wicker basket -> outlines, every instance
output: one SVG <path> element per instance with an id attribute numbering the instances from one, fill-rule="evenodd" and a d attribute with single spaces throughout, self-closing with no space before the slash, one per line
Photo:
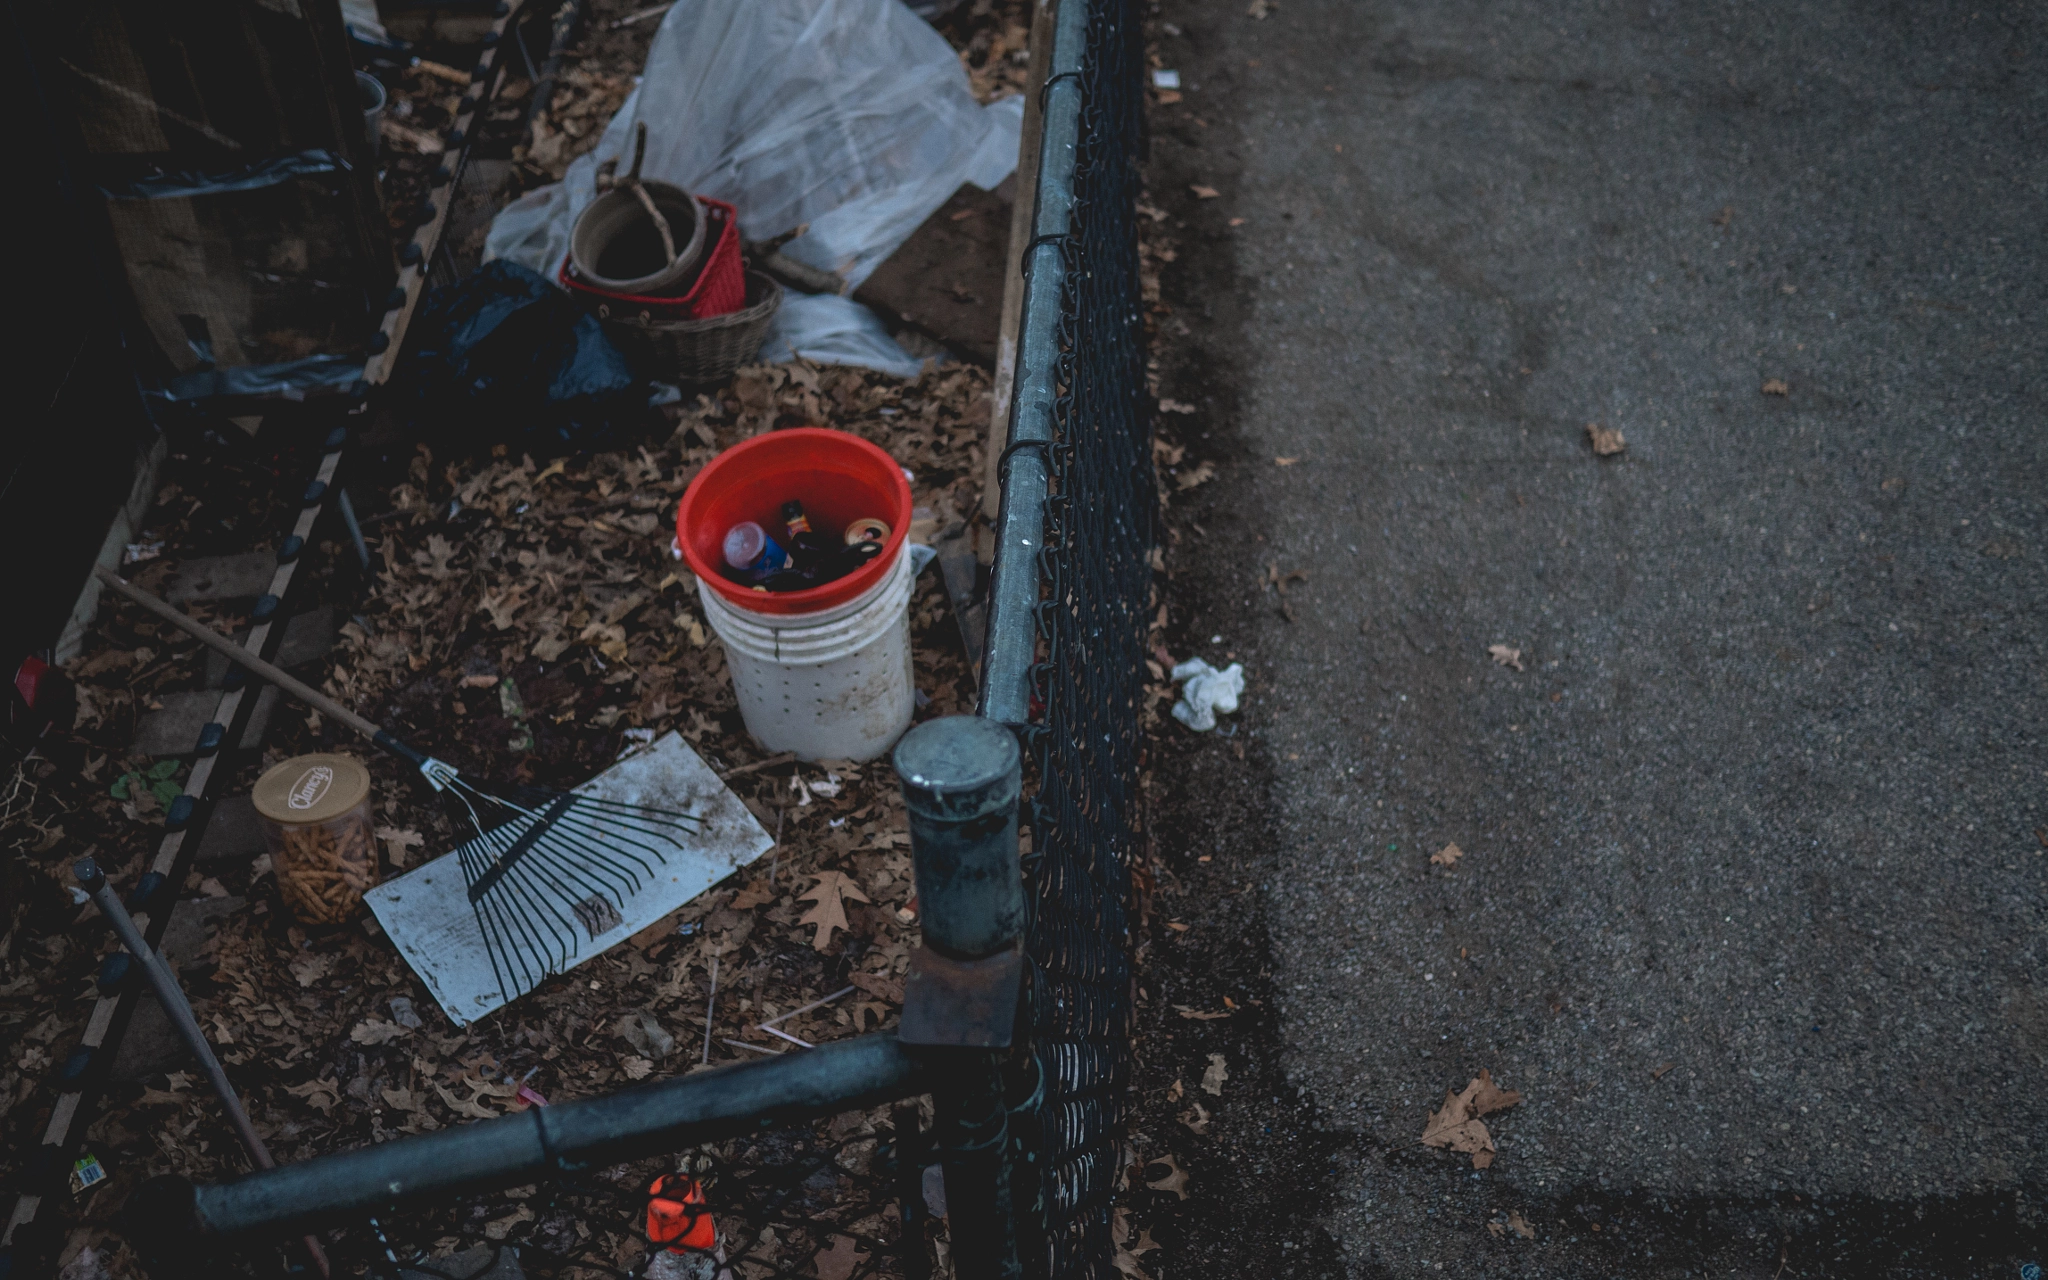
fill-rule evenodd
<path id="1" fill-rule="evenodd" d="M 784 295 L 780 284 L 758 272 L 747 271 L 746 305 L 737 311 L 707 319 L 678 321 L 657 318 L 645 310 L 626 316 L 607 304 L 595 308 L 606 332 L 633 365 L 643 373 L 682 383 L 720 382 L 757 355 Z"/>

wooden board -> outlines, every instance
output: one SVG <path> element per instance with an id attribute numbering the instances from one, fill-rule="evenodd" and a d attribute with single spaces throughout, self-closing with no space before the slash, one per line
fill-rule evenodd
<path id="1" fill-rule="evenodd" d="M 995 363 L 1004 281 L 1004 260 L 1010 236 L 1010 204 L 1002 195 L 963 185 L 938 211 L 928 218 L 894 254 L 880 265 L 853 295 L 894 322 L 923 331 L 963 358 L 992 368 Z"/>

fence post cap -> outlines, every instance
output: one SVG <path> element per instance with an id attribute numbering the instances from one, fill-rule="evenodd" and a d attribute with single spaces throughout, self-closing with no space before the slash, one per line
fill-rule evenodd
<path id="1" fill-rule="evenodd" d="M 930 720 L 911 729 L 895 746 L 891 759 L 902 782 L 907 805 L 920 815 L 944 821 L 965 821 L 1012 806 L 1021 792 L 1021 753 L 1014 735 L 1002 725 L 977 716 L 959 715 Z"/>

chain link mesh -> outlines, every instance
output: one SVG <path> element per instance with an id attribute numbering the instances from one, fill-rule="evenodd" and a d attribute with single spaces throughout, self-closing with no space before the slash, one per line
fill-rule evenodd
<path id="1" fill-rule="evenodd" d="M 1031 815 L 1028 949 L 1034 963 L 1032 1030 L 1046 1075 L 1040 1139 L 1046 1162 L 1046 1273 L 1059 1279 L 1114 1276 L 1111 1223 L 1130 1064 L 1131 982 L 1127 912 L 1140 819 L 1138 780 L 1156 495 L 1151 457 L 1135 205 L 1140 182 L 1142 34 L 1136 12 L 1125 0 L 1091 0 L 1071 229 L 1062 246 L 1066 273 L 1059 318 L 1052 484 L 1039 563 L 1044 592 L 1035 614 L 1041 660 L 1031 670 L 1038 715 L 1023 735 L 1038 780 Z"/>

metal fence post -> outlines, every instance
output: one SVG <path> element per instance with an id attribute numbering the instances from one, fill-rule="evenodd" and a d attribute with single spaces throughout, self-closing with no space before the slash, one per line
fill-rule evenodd
<path id="1" fill-rule="evenodd" d="M 989 720 L 955 715 L 911 729 L 892 753 L 907 805 L 923 936 L 909 973 L 899 1040 L 918 1049 L 932 1070 L 937 1142 L 943 1161 L 953 1263 L 958 1280 L 1017 1280 L 1024 1275 L 1023 1251 L 1039 1229 L 1041 1189 L 1029 1135 L 1035 1124 L 1010 1125 L 1011 1112 L 1036 1102 L 1038 1077 L 1026 1036 L 1018 1035 L 1025 913 L 1017 837 L 1022 757 L 1013 734 Z"/>

